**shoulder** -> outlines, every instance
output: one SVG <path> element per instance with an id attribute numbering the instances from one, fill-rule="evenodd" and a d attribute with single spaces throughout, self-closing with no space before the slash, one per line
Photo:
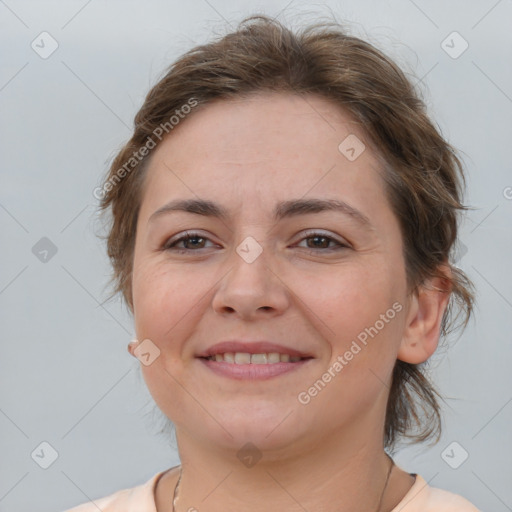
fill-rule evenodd
<path id="1" fill-rule="evenodd" d="M 445 490 L 429 486 L 427 482 L 419 475 L 416 475 L 416 481 L 408 492 L 397 506 L 391 512 L 481 512 L 477 508 L 466 499 L 461 496 Z"/>
<path id="2" fill-rule="evenodd" d="M 91 500 L 87 502 L 66 510 L 63 512 L 98 512 L 99 509 L 103 512 L 129 512 L 137 510 L 143 510 L 149 512 L 156 512 L 154 493 L 157 481 L 168 470 L 165 470 L 154 475 L 146 482 L 135 487 L 120 490 L 110 495 L 100 498 Z"/>

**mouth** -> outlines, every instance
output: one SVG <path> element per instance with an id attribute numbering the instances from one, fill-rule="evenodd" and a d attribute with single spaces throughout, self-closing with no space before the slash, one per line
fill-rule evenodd
<path id="1" fill-rule="evenodd" d="M 210 361 L 223 362 L 231 364 L 245 365 L 250 364 L 266 364 L 289 363 L 294 363 L 304 359 L 310 359 L 308 358 L 302 358 L 298 356 L 292 356 L 286 353 L 280 353 L 276 352 L 264 353 L 234 352 L 228 352 L 224 353 L 218 353 L 203 359 Z"/>
<path id="2" fill-rule="evenodd" d="M 214 345 L 204 352 L 196 356 L 207 368 L 219 375 L 240 380 L 260 380 L 278 376 L 301 368 L 315 357 L 310 354 L 293 349 L 267 342 L 244 342 L 232 341 L 224 342 Z"/>

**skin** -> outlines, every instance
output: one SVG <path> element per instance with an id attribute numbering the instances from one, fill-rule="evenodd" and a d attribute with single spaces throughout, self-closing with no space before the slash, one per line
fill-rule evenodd
<path id="1" fill-rule="evenodd" d="M 150 365 L 141 365 L 143 376 L 157 405 L 175 425 L 183 475 L 179 490 L 178 511 L 265 510 L 348 512 L 376 510 L 389 468 L 382 437 L 392 369 L 397 359 L 413 363 L 428 360 L 438 345 L 440 325 L 449 297 L 426 286 L 411 294 L 407 289 L 400 229 L 384 191 L 377 158 L 366 141 L 366 150 L 354 161 L 349 161 L 337 147 L 351 133 L 365 143 L 365 134 L 344 110 L 321 97 L 261 92 L 249 98 L 212 103 L 188 116 L 153 152 L 147 174 L 137 226 L 132 281 L 135 328 L 138 340 L 150 339 L 161 353 Z M 221 340 L 235 339 L 272 341 L 310 352 L 315 358 L 298 370 L 263 381 L 238 381 L 212 373 L 194 355 Z M 403 307 L 306 406 L 298 402 L 298 394 L 306 390 L 349 349 L 353 340 L 397 302 Z M 271 215 L 276 202 L 302 198 L 341 199 L 364 214 L 373 226 L 367 230 L 346 214 L 330 210 L 275 221 Z M 222 204 L 231 214 L 226 220 L 183 212 L 168 213 L 149 220 L 152 214 L 172 199 L 207 199 Z M 380 511 L 392 510 L 414 483 L 414 478 L 397 467 L 393 468 Z M 156 490 L 157 511 L 170 512 L 177 471 L 172 469 L 159 480 Z M 253 263 L 247 263 L 235 250 L 248 235 L 256 239 L 263 251 Z M 263 458 L 249 469 L 237 458 L 237 453 L 248 441 L 254 444 Z M 164 245 L 189 230 L 200 231 L 199 237 L 167 250 Z M 316 239 L 304 230 L 314 230 L 334 240 Z M 427 284 L 442 287 L 449 281 L 433 280 Z M 133 356 L 137 343 L 129 347 Z"/>

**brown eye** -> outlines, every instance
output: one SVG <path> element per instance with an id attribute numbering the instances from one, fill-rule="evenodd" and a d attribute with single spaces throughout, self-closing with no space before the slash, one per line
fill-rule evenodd
<path id="1" fill-rule="evenodd" d="M 306 240 L 313 240 L 312 244 L 307 246 L 313 248 L 322 248 L 327 249 L 331 240 L 330 238 L 322 235 L 323 236 L 317 235 L 319 236 L 315 236 L 306 238 Z"/>

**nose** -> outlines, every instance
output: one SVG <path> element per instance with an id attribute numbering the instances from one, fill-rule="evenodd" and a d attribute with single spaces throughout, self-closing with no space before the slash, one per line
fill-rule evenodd
<path id="1" fill-rule="evenodd" d="M 217 313 L 234 315 L 246 320 L 254 320 L 282 314 L 288 306 L 290 294 L 286 283 L 273 263 L 269 250 L 265 249 L 252 261 L 234 250 L 229 263 L 230 269 L 221 281 L 213 297 L 212 306 Z"/>

